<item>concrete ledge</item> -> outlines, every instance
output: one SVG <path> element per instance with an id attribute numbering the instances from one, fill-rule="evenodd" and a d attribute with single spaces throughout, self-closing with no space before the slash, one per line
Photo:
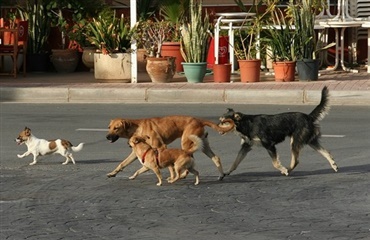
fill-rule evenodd
<path id="1" fill-rule="evenodd" d="M 104 87 L 100 88 L 56 87 L 32 87 L 28 88 L 6 87 L 0 87 L 0 102 L 55 103 L 159 103 L 222 103 L 245 104 L 273 104 L 296 105 L 305 104 L 312 105 L 316 105 L 320 102 L 321 96 L 321 90 L 284 90 L 238 89 L 225 89 L 191 88 L 173 87 L 164 89 L 160 88 L 145 87 L 139 88 L 122 88 Z M 340 90 L 334 91 L 330 90 L 330 101 L 331 105 L 347 105 L 370 106 L 370 96 L 369 91 L 344 91 Z"/>
<path id="2" fill-rule="evenodd" d="M 63 103 L 68 102 L 68 88 L 36 88 L 38 87 L 32 88 L 15 88 L 9 87 L 11 88 L 0 88 L 0 102 L 20 102 L 43 103 Z"/>
<path id="3" fill-rule="evenodd" d="M 69 97 L 68 102 L 89 103 L 91 102 L 96 103 L 119 103 L 123 102 L 132 103 L 144 103 L 146 100 L 146 89 L 134 88 L 127 90 L 128 89 L 112 88 L 86 88 L 83 89 L 79 88 L 70 88 L 69 91 Z"/>
<path id="4" fill-rule="evenodd" d="M 329 92 L 330 96 L 330 105 L 351 105 L 370 106 L 370 93 L 367 91 L 331 91 Z M 306 91 L 305 96 L 305 103 L 312 104 L 317 104 L 320 102 L 321 96 L 321 91 Z"/>
<path id="5" fill-rule="evenodd" d="M 191 89 L 148 89 L 147 94 L 147 101 L 153 103 L 153 102 L 164 103 L 175 103 L 173 102 L 180 103 L 224 103 L 224 89 L 195 89 L 197 90 Z"/>
<path id="6" fill-rule="evenodd" d="M 227 103 L 250 104 L 303 104 L 303 90 L 255 90 L 251 89 L 245 90 L 234 89 L 230 90 L 225 90 L 225 98 Z"/>

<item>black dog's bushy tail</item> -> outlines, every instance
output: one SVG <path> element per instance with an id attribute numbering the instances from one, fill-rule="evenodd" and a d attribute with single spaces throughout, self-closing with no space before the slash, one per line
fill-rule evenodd
<path id="1" fill-rule="evenodd" d="M 319 104 L 309 115 L 310 116 L 314 119 L 314 122 L 317 122 L 322 120 L 326 115 L 329 111 L 330 108 L 329 103 L 329 91 L 327 87 L 325 86 L 322 90 L 322 94 L 320 103 Z"/>

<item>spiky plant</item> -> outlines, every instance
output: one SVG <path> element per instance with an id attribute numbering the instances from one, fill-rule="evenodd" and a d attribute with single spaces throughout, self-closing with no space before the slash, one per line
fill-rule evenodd
<path id="1" fill-rule="evenodd" d="M 181 52 L 185 62 L 193 62 L 195 63 L 206 62 L 209 44 L 210 37 L 209 30 L 210 26 L 209 17 L 208 13 L 206 13 L 203 19 L 202 12 L 202 1 L 192 0 L 190 2 L 190 14 L 189 19 L 182 24 L 180 32 L 182 37 L 180 43 L 181 41 Z"/>
<path id="2" fill-rule="evenodd" d="M 122 14 L 120 18 L 116 18 L 114 11 L 113 15 L 106 16 L 100 15 L 87 25 L 92 35 L 87 36 L 88 41 L 99 49 L 107 51 L 107 53 L 126 52 L 130 46 L 130 42 L 129 35 L 130 28 L 128 22 Z"/>
<path id="3" fill-rule="evenodd" d="M 297 37 L 296 39 L 297 53 L 297 59 L 316 59 L 316 54 L 320 51 L 331 47 L 335 45 L 335 43 L 331 43 L 326 46 L 320 46 L 321 41 L 317 39 L 314 28 L 315 22 L 315 17 L 316 13 L 319 9 L 314 8 L 318 6 L 317 0 L 300 0 L 296 1 L 290 0 L 288 8 L 288 13 L 292 14 L 293 24 L 295 25 L 295 29 Z"/>

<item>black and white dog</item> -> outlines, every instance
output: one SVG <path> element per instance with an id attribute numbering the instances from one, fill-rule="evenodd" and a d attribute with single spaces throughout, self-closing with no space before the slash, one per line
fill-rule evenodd
<path id="1" fill-rule="evenodd" d="M 228 174 L 235 170 L 251 149 L 254 144 L 262 145 L 268 152 L 272 159 L 272 163 L 275 168 L 279 170 L 282 174 L 287 175 L 298 165 L 298 159 L 300 150 L 307 144 L 326 158 L 336 173 L 338 168 L 330 153 L 319 144 L 320 132 L 319 120 L 322 120 L 329 110 L 329 90 L 324 86 L 322 93 L 320 104 L 309 114 L 298 112 L 289 112 L 272 115 L 248 115 L 229 109 L 220 119 L 221 126 L 226 119 L 232 119 L 235 123 L 235 130 L 242 139 L 241 146 L 235 161 L 227 173 Z M 284 141 L 285 137 L 290 137 L 291 141 L 291 155 L 292 153 L 290 168 L 284 167 L 279 160 L 275 145 Z"/>

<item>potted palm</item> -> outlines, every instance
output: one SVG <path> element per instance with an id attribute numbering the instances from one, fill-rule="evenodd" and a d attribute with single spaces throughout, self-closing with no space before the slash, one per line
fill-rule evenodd
<path id="1" fill-rule="evenodd" d="M 295 26 L 295 30 L 297 34 L 296 40 L 297 44 L 297 66 L 298 76 L 300 80 L 317 80 L 319 71 L 319 62 L 317 58 L 318 52 L 331 47 L 335 45 L 335 43 L 331 43 L 326 46 L 320 46 L 319 42 L 323 42 L 318 40 L 314 29 L 315 21 L 315 16 L 317 13 L 317 5 L 315 5 L 313 0 L 302 0 L 294 1 L 290 0 L 288 7 L 288 13 L 290 13 L 292 17 L 293 23 Z M 322 6 L 320 2 L 319 1 L 319 6 Z"/>
<path id="2" fill-rule="evenodd" d="M 169 82 L 173 78 L 176 69 L 175 58 L 171 56 L 162 56 L 161 52 L 163 43 L 171 36 L 174 30 L 174 27 L 172 23 L 168 21 L 162 20 L 161 21 L 149 19 L 150 20 L 139 21 L 134 27 L 131 31 L 133 39 L 146 50 L 147 55 L 146 60 L 147 61 L 146 68 L 148 74 L 152 81 L 153 82 Z"/>
<path id="3" fill-rule="evenodd" d="M 181 26 L 180 33 L 181 31 L 181 52 L 185 62 L 182 63 L 184 69 L 185 75 L 188 81 L 194 83 L 199 82 L 203 82 L 206 73 L 207 63 L 206 61 L 207 57 L 209 43 L 210 39 L 209 29 L 210 27 L 209 16 L 206 12 L 204 19 L 202 15 L 202 1 L 190 0 L 190 12 L 189 17 Z"/>
<path id="4" fill-rule="evenodd" d="M 97 48 L 97 52 L 94 55 L 94 75 L 96 79 L 117 80 L 128 82 L 131 80 L 131 55 L 129 51 L 130 45 L 130 27 L 126 18 L 122 14 L 119 18 L 116 17 L 116 13 L 110 10 L 106 10 L 105 12 L 101 13 L 98 17 L 93 19 L 87 26 L 89 30 L 90 34 L 86 36 L 89 42 Z"/>

